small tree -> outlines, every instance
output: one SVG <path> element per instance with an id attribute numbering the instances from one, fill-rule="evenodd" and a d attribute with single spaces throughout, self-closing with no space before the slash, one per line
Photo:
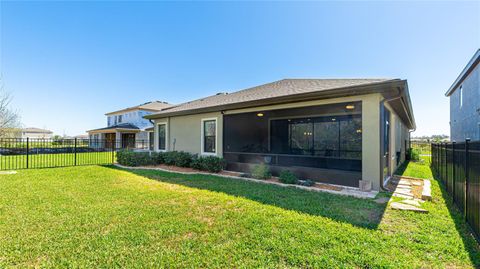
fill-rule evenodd
<path id="1" fill-rule="evenodd" d="M 13 137 L 17 137 L 21 131 L 20 128 L 21 124 L 20 123 L 20 118 L 18 112 L 11 109 L 10 107 L 10 103 L 12 99 L 10 94 L 5 91 L 2 84 L 0 87 L 0 138 Z"/>

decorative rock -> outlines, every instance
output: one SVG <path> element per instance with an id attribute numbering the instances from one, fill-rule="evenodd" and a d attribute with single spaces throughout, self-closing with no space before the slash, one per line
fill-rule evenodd
<path id="1" fill-rule="evenodd" d="M 390 205 L 392 209 L 406 211 L 410 211 L 422 213 L 428 213 L 428 211 L 424 209 L 414 206 L 402 203 L 396 202 L 394 202 L 390 204 Z"/>

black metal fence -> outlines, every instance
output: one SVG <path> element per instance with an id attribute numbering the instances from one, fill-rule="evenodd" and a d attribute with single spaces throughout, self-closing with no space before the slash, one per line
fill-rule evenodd
<path id="1" fill-rule="evenodd" d="M 457 143 L 440 143 L 431 145 L 432 155 L 432 170 L 434 174 L 444 185 L 446 190 L 460 210 L 464 213 L 466 220 L 472 228 L 477 238 L 480 239 L 480 145 L 480 141 L 472 141 L 466 140 L 465 142 Z"/>
<path id="2" fill-rule="evenodd" d="M 122 149 L 145 150 L 149 150 L 151 147 L 148 140 L 119 140 L 97 139 L 39 139 L 27 138 L 23 139 L 17 138 L 5 138 L 0 140 L 0 170 L 11 170 L 35 168 L 63 167 L 68 166 L 104 164 L 110 164 L 115 162 L 116 152 Z"/>

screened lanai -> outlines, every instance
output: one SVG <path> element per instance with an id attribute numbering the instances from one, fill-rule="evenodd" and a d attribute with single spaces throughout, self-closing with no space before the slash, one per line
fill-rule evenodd
<path id="1" fill-rule="evenodd" d="M 361 177 L 362 163 L 362 102 L 350 102 L 297 108 L 249 112 L 250 113 L 230 114 L 224 114 L 224 147 L 223 154 L 228 163 L 228 169 L 249 172 L 254 164 L 265 163 L 269 165 L 274 175 L 279 173 L 282 169 L 287 169 L 295 173 L 301 178 L 353 186 L 358 186 L 358 181 Z"/>

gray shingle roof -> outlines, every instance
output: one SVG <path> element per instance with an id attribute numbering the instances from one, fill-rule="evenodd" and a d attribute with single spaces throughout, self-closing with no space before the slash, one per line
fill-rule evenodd
<path id="1" fill-rule="evenodd" d="M 171 107 L 173 105 L 166 102 L 160 101 L 150 101 L 152 102 L 147 102 L 136 106 L 130 107 L 123 109 L 111 112 L 106 113 L 106 115 L 108 115 L 121 112 L 138 109 L 141 110 L 159 111 L 163 109 Z"/>
<path id="2" fill-rule="evenodd" d="M 23 129 L 22 128 L 22 132 L 33 133 L 53 133 L 52 131 L 44 129 L 42 129 L 34 127 L 28 127 Z"/>
<path id="3" fill-rule="evenodd" d="M 114 129 L 124 129 L 137 130 L 141 129 L 136 126 L 132 124 L 128 123 L 121 123 L 119 124 L 118 124 L 106 127 L 90 130 L 88 130 L 88 132 L 95 131 L 105 130 Z"/>
<path id="4" fill-rule="evenodd" d="M 352 87 L 385 82 L 393 79 L 284 79 L 278 81 L 246 89 L 231 93 L 222 93 L 192 101 L 167 108 L 157 113 L 147 116 L 147 118 L 154 118 L 154 117 L 177 112 L 185 112 L 191 110 L 242 103 L 246 102 L 255 101 L 300 94 L 317 92 Z"/>

